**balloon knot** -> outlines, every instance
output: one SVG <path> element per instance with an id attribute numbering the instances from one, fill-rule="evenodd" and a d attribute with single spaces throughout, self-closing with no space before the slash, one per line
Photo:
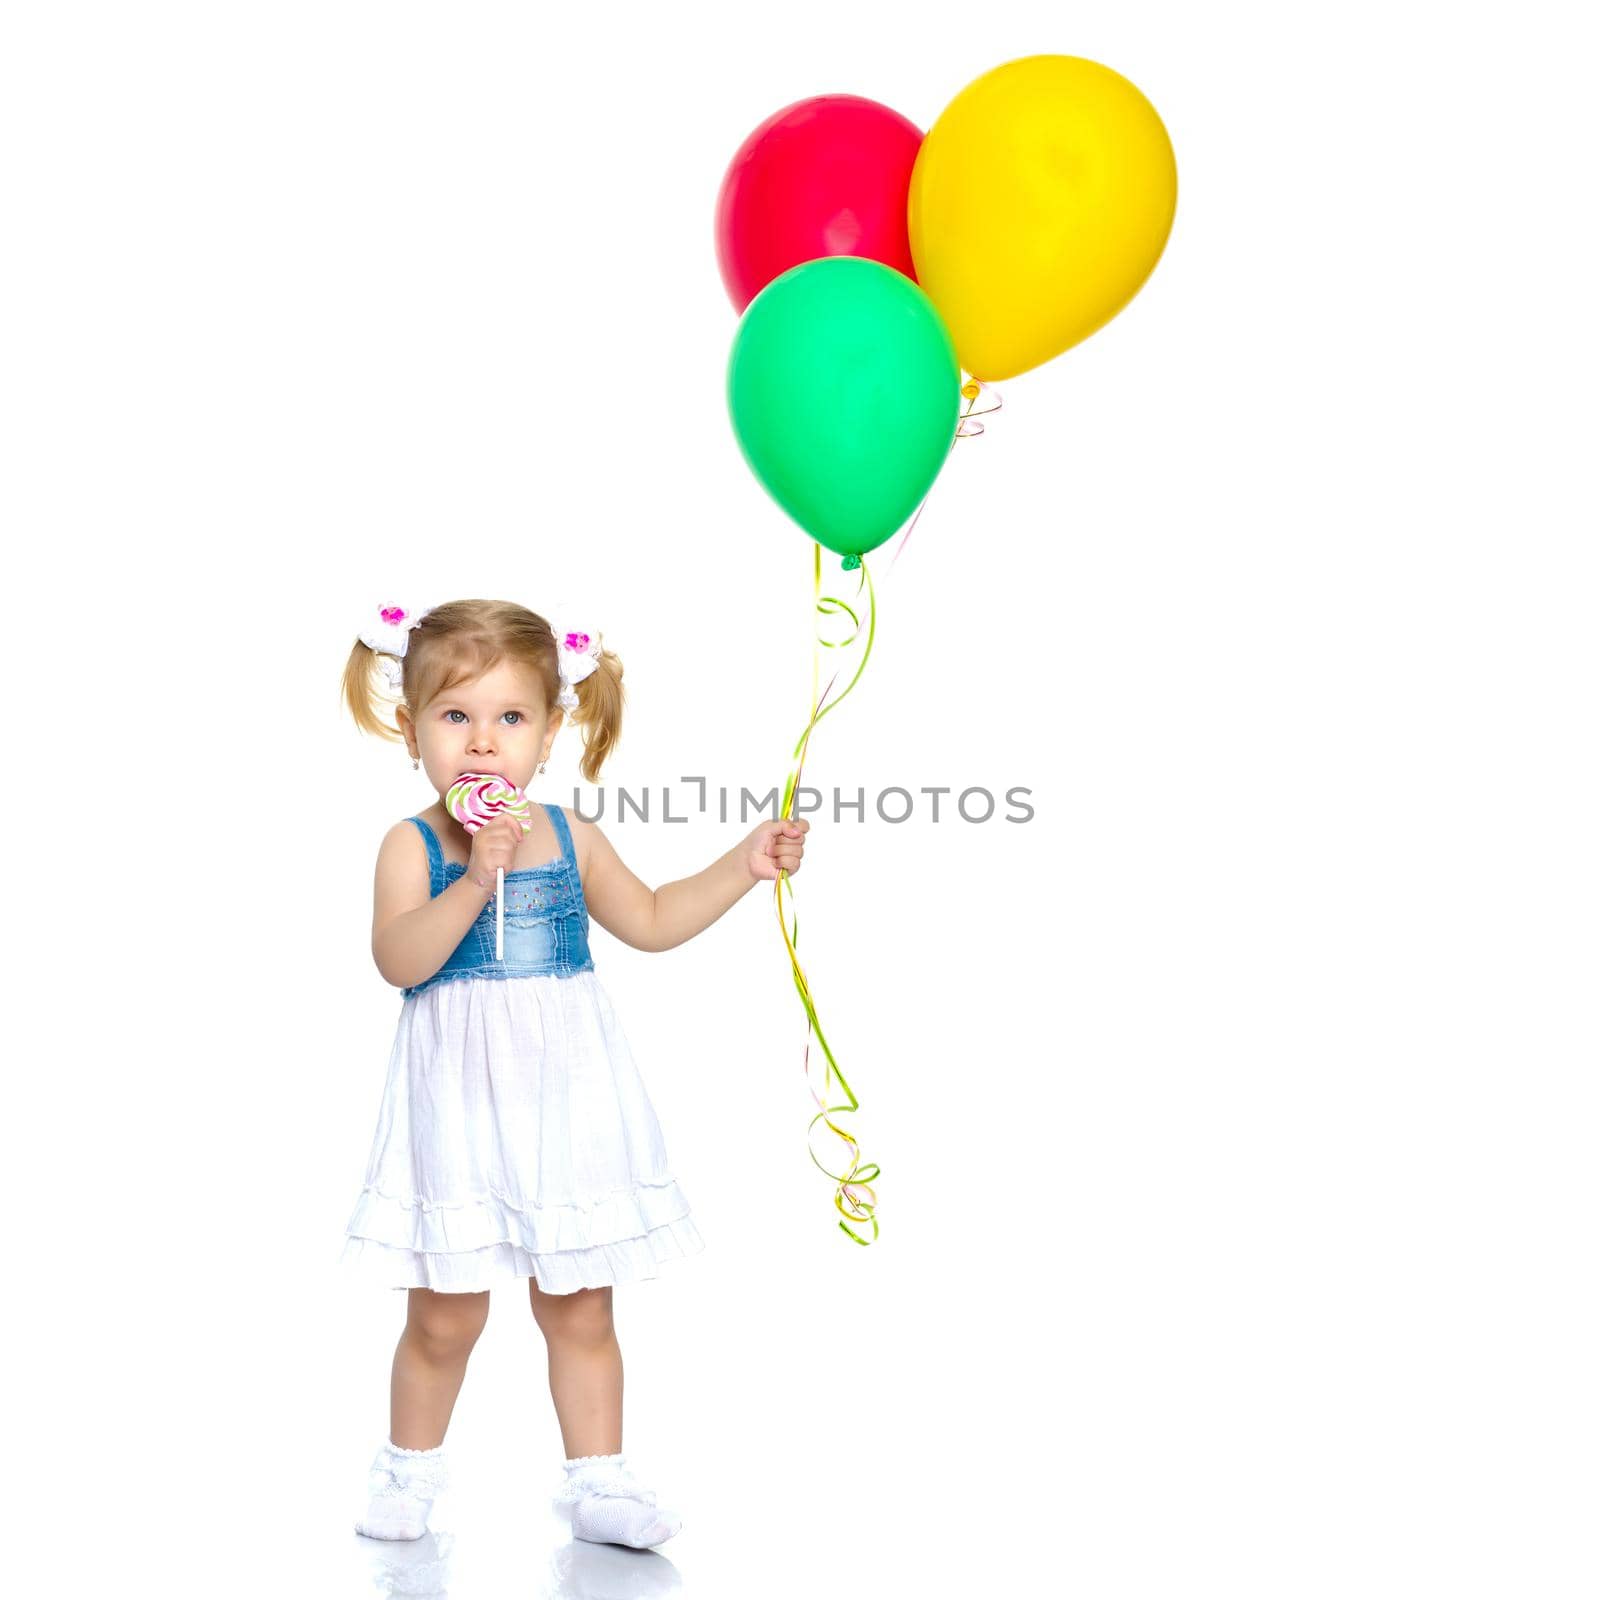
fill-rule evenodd
<path id="1" fill-rule="evenodd" d="M 842 570 L 853 570 L 859 567 L 861 563 L 859 555 L 851 553 L 844 556 L 841 563 Z"/>

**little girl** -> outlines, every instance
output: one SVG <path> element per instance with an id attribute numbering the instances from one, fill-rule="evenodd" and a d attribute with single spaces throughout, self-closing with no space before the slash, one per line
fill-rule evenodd
<path id="1" fill-rule="evenodd" d="M 668 1161 L 660 1126 L 588 947 L 589 915 L 623 943 L 646 952 L 672 949 L 704 930 L 757 883 L 800 868 L 806 821 L 765 821 L 701 872 L 652 890 L 627 869 L 600 828 L 551 803 L 534 804 L 531 829 L 503 814 L 470 835 L 441 802 L 460 774 L 490 772 L 523 789 L 542 772 L 566 712 L 585 730 L 581 774 L 592 783 L 618 739 L 623 701 L 620 660 L 587 631 L 555 633 L 544 618 L 514 603 L 463 599 L 420 612 L 375 607 L 344 669 L 344 698 L 361 729 L 403 742 L 439 799 L 388 830 L 377 853 L 372 951 L 379 972 L 404 995 L 363 1188 L 347 1227 L 341 1263 L 369 1282 L 408 1290 L 407 1319 L 392 1362 L 390 1434 L 372 1463 L 369 1506 L 356 1531 L 382 1539 L 418 1539 L 446 1475 L 442 1443 L 471 1351 L 487 1320 L 490 1286 L 526 1279 L 533 1315 L 547 1342 L 550 1386 L 565 1448 L 567 1479 L 557 1496 L 579 1538 L 646 1548 L 670 1538 L 682 1524 L 628 1468 L 621 1452 L 623 1367 L 613 1322 L 612 1285 L 656 1276 L 657 1264 L 704 1248 Z M 374 667 L 398 697 L 393 725 L 380 717 Z M 497 869 L 504 869 L 503 959 L 495 959 Z"/>

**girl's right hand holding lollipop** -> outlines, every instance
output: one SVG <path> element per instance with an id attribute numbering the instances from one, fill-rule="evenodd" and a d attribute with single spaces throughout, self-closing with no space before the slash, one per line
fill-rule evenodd
<path id="1" fill-rule="evenodd" d="M 487 822 L 471 835 L 471 845 L 467 873 L 478 886 L 492 892 L 497 885 L 497 870 L 512 871 L 516 852 L 526 832 L 525 825 L 510 813 L 500 813 Z"/>

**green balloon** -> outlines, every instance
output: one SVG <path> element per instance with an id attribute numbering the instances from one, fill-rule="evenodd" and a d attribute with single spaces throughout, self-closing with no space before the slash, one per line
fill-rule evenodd
<path id="1" fill-rule="evenodd" d="M 927 294 L 899 271 L 863 256 L 830 256 L 803 263 L 771 281 L 746 307 L 734 340 L 728 368 L 728 402 L 735 435 L 751 470 L 773 498 L 814 540 L 842 555 L 863 555 L 891 537 L 925 497 L 947 458 L 958 422 L 961 371 L 950 337 Z"/>

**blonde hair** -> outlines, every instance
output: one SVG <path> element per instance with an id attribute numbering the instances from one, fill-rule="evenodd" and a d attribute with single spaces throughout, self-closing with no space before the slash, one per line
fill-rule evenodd
<path id="1" fill-rule="evenodd" d="M 555 708 L 560 687 L 556 638 L 547 619 L 513 602 L 466 598 L 431 608 L 410 632 L 402 666 L 402 695 L 396 703 L 380 690 L 377 653 L 358 638 L 344 667 L 342 698 L 361 730 L 397 742 L 404 737 L 397 723 L 379 714 L 403 703 L 413 718 L 439 694 L 482 675 L 506 659 L 531 669 L 543 687 L 547 711 Z M 573 687 L 580 704 L 567 716 L 583 730 L 582 777 L 592 784 L 619 739 L 623 706 L 622 665 L 617 655 L 602 646 L 594 672 Z"/>

